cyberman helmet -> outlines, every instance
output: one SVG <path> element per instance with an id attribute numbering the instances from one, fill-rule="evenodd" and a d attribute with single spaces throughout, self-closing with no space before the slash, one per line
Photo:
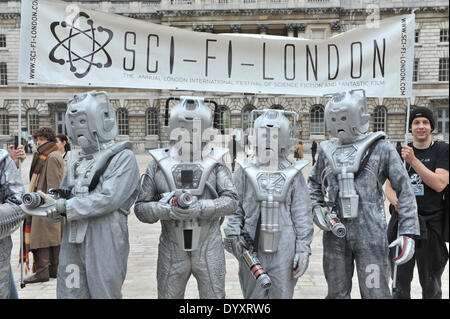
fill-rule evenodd
<path id="1" fill-rule="evenodd" d="M 180 102 L 173 107 L 170 113 L 170 118 L 169 125 L 165 127 L 165 129 L 171 140 L 178 140 L 180 132 L 189 133 L 189 142 L 191 142 L 198 137 L 203 143 L 205 135 L 204 132 L 212 127 L 212 110 L 204 103 L 210 103 L 210 101 L 206 100 L 202 97 L 186 96 L 182 96 L 179 98 L 170 98 L 173 100 L 179 100 Z"/>
<path id="2" fill-rule="evenodd" d="M 254 135 L 253 139 L 256 145 L 255 145 L 257 149 L 262 147 L 264 150 L 257 150 L 258 157 L 259 156 L 264 153 L 271 152 L 273 155 L 276 151 L 276 157 L 281 158 L 287 157 L 289 151 L 292 146 L 296 144 L 297 140 L 295 137 L 296 123 L 298 115 L 294 112 L 289 112 L 281 110 L 271 109 L 265 110 L 253 110 L 251 113 L 251 123 L 254 117 L 257 113 L 263 113 L 254 122 Z M 294 118 L 294 123 L 292 127 L 290 120 L 284 115 L 292 115 Z M 270 156 L 268 153 L 266 156 Z"/>
<path id="3" fill-rule="evenodd" d="M 325 119 L 328 130 L 331 136 L 339 138 L 342 144 L 351 144 L 368 131 L 369 127 L 370 114 L 368 112 L 364 90 L 358 89 L 335 94 L 332 97 L 325 107 Z"/>
<path id="4" fill-rule="evenodd" d="M 66 126 L 69 137 L 72 143 L 79 146 L 85 151 L 90 152 L 98 150 L 99 144 L 104 144 L 114 139 L 118 132 L 115 114 L 115 111 L 110 102 L 108 94 L 105 92 L 90 91 L 92 92 L 83 93 L 75 95 L 73 99 L 69 100 L 66 115 Z"/>

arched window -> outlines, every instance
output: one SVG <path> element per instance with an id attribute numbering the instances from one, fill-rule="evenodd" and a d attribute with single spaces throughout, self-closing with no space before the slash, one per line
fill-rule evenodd
<path id="1" fill-rule="evenodd" d="M 9 135 L 9 116 L 8 111 L 4 108 L 0 108 L 0 135 Z"/>
<path id="2" fill-rule="evenodd" d="M 154 108 L 148 108 L 146 112 L 146 134 L 149 135 L 158 135 L 159 133 L 159 112 Z"/>
<path id="3" fill-rule="evenodd" d="M 310 113 L 310 135 L 325 135 L 325 126 L 324 111 L 324 107 L 321 105 L 315 105 L 311 108 Z"/>
<path id="4" fill-rule="evenodd" d="M 120 135 L 128 135 L 129 133 L 129 127 L 128 110 L 124 108 L 119 108 L 117 111 L 117 115 L 118 133 Z"/>
<path id="5" fill-rule="evenodd" d="M 275 104 L 271 106 L 270 109 L 273 109 L 284 110 L 283 106 L 279 104 Z"/>
<path id="6" fill-rule="evenodd" d="M 373 117 L 374 121 L 373 130 L 374 132 L 381 131 L 386 131 L 386 113 L 387 115 L 386 108 L 383 106 L 377 106 L 374 111 Z"/>
<path id="7" fill-rule="evenodd" d="M 214 124 L 214 128 L 220 129 L 219 130 L 220 134 L 225 134 L 225 129 L 230 128 L 230 111 L 228 107 L 224 105 L 222 105 L 218 107 L 218 111 L 214 118 L 215 123 Z"/>
<path id="8" fill-rule="evenodd" d="M 250 119 L 250 115 L 251 111 L 255 109 L 255 107 L 251 105 L 247 105 L 243 108 L 242 113 L 242 126 L 243 132 L 245 132 L 247 128 L 251 127 Z"/>
<path id="9" fill-rule="evenodd" d="M 27 110 L 27 124 L 29 135 L 32 135 L 38 128 L 39 130 L 39 120 L 38 113 L 37 109 L 33 108 Z"/>

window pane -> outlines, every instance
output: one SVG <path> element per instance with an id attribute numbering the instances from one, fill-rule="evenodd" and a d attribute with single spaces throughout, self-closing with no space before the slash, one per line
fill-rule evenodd
<path id="1" fill-rule="evenodd" d="M 311 39 L 322 40 L 320 39 L 325 39 L 325 30 L 321 29 L 311 29 Z"/>
<path id="2" fill-rule="evenodd" d="M 28 126 L 29 134 L 32 135 L 39 127 L 39 120 L 38 113 L 36 109 L 29 109 L 27 118 L 28 120 Z"/>
<path id="3" fill-rule="evenodd" d="M 323 106 L 317 105 L 312 108 L 310 112 L 310 134 L 313 135 L 324 135 L 325 133 L 325 125 L 324 114 L 324 110 Z"/>
<path id="4" fill-rule="evenodd" d="M 248 106 L 244 108 L 242 112 L 242 126 L 244 133 L 248 127 L 249 128 L 251 124 L 250 121 L 250 115 L 251 111 L 255 109 L 253 106 Z"/>
<path id="5" fill-rule="evenodd" d="M 0 135 L 9 135 L 9 120 L 8 111 L 5 109 L 0 109 Z"/>
<path id="6" fill-rule="evenodd" d="M 413 81 L 416 82 L 419 80 L 419 59 L 414 59 L 413 72 Z"/>
<path id="7" fill-rule="evenodd" d="M 449 79 L 449 58 L 440 58 L 439 61 L 439 81 L 448 81 Z"/>
<path id="8" fill-rule="evenodd" d="M 8 84 L 7 77 L 7 64 L 5 62 L 1 62 L 3 63 L 0 63 L 0 85 L 6 85 Z"/>
<path id="9" fill-rule="evenodd" d="M 440 32 L 440 42 L 448 42 L 449 40 L 449 38 L 448 29 L 441 29 Z"/>
<path id="10" fill-rule="evenodd" d="M 375 109 L 373 117 L 374 117 L 374 125 L 373 130 L 374 132 L 381 131 L 386 131 L 386 126 L 385 128 L 386 120 L 386 110 L 384 107 L 380 106 Z"/>
<path id="11" fill-rule="evenodd" d="M 158 135 L 159 128 L 159 124 L 158 117 L 159 115 L 156 109 L 155 109 L 152 108 L 147 110 L 147 117 L 146 121 L 147 125 L 147 135 Z"/>
<path id="12" fill-rule="evenodd" d="M 127 135 L 129 134 L 128 125 L 128 112 L 126 109 L 122 108 L 120 108 L 117 113 L 118 130 L 118 134 L 121 135 Z"/>

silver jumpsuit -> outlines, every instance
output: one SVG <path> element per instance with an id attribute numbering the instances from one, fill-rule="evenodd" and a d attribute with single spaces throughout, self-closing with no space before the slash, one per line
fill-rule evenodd
<path id="1" fill-rule="evenodd" d="M 143 223 L 155 223 L 161 220 L 161 232 L 158 253 L 157 277 L 158 283 L 158 297 L 164 299 L 183 299 L 187 282 L 192 273 L 197 280 L 200 298 L 225 298 L 225 258 L 220 227 L 222 217 L 230 213 L 236 208 L 237 194 L 229 170 L 221 164 L 217 164 L 209 176 L 208 181 L 215 189 L 219 197 L 214 200 L 219 206 L 214 214 L 200 219 L 202 230 L 198 249 L 191 251 L 184 251 L 177 240 L 176 230 L 178 221 L 171 219 L 160 220 L 156 212 L 158 204 L 154 199 L 156 195 L 171 192 L 163 173 L 153 160 L 148 167 L 142 184 L 142 188 L 134 209 L 137 218 Z M 214 194 L 206 187 L 205 192 L 197 199 L 214 199 Z"/>
<path id="2" fill-rule="evenodd" d="M 16 205 L 21 202 L 21 199 L 24 189 L 21 177 L 13 161 L 6 150 L 0 149 L 0 203 L 5 204 Z M 6 232 L 4 237 L 0 235 L 0 299 L 8 299 L 10 296 L 10 258 L 12 247 L 12 242 L 10 234 L 6 235 Z M 12 211 L 8 209 L 6 210 L 0 209 L 0 222 L 4 216 L 1 216 L 3 211 L 9 215 Z"/>
<path id="3" fill-rule="evenodd" d="M 263 253 L 260 241 L 257 256 L 265 270 L 271 278 L 272 284 L 269 289 L 264 289 L 258 286 L 247 266 L 239 259 L 239 277 L 244 298 L 249 299 L 288 299 L 293 297 L 294 289 L 298 279 L 292 276 L 292 268 L 295 252 L 300 251 L 311 254 L 310 246 L 313 234 L 313 226 L 311 212 L 311 203 L 306 182 L 300 170 L 295 176 L 287 192 L 286 200 L 280 204 L 280 217 L 281 235 L 278 250 L 274 253 Z M 241 166 L 236 172 L 233 179 L 240 197 L 238 208 L 234 214 L 227 217 L 228 223 L 224 230 L 226 236 L 240 235 L 242 231 L 247 232 L 254 239 L 261 211 L 260 202 L 255 201 L 255 191 L 249 182 L 244 171 Z M 285 161 L 285 166 L 292 165 Z"/>

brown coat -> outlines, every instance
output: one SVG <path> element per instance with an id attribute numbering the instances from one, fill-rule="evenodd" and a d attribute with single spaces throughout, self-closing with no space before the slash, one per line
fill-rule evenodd
<path id="1" fill-rule="evenodd" d="M 303 145 L 301 144 L 297 144 L 296 147 L 297 152 L 298 152 L 300 160 L 301 159 L 303 159 Z"/>
<path id="2" fill-rule="evenodd" d="M 63 224 L 62 222 L 54 222 L 50 219 L 38 217 L 32 217 L 30 247 L 32 249 L 42 248 L 56 246 L 60 245 L 62 236 Z M 59 151 L 54 151 L 49 154 L 46 162 L 43 167 L 37 183 L 37 189 L 47 193 L 50 188 L 59 188 L 64 175 L 65 163 Z"/>

